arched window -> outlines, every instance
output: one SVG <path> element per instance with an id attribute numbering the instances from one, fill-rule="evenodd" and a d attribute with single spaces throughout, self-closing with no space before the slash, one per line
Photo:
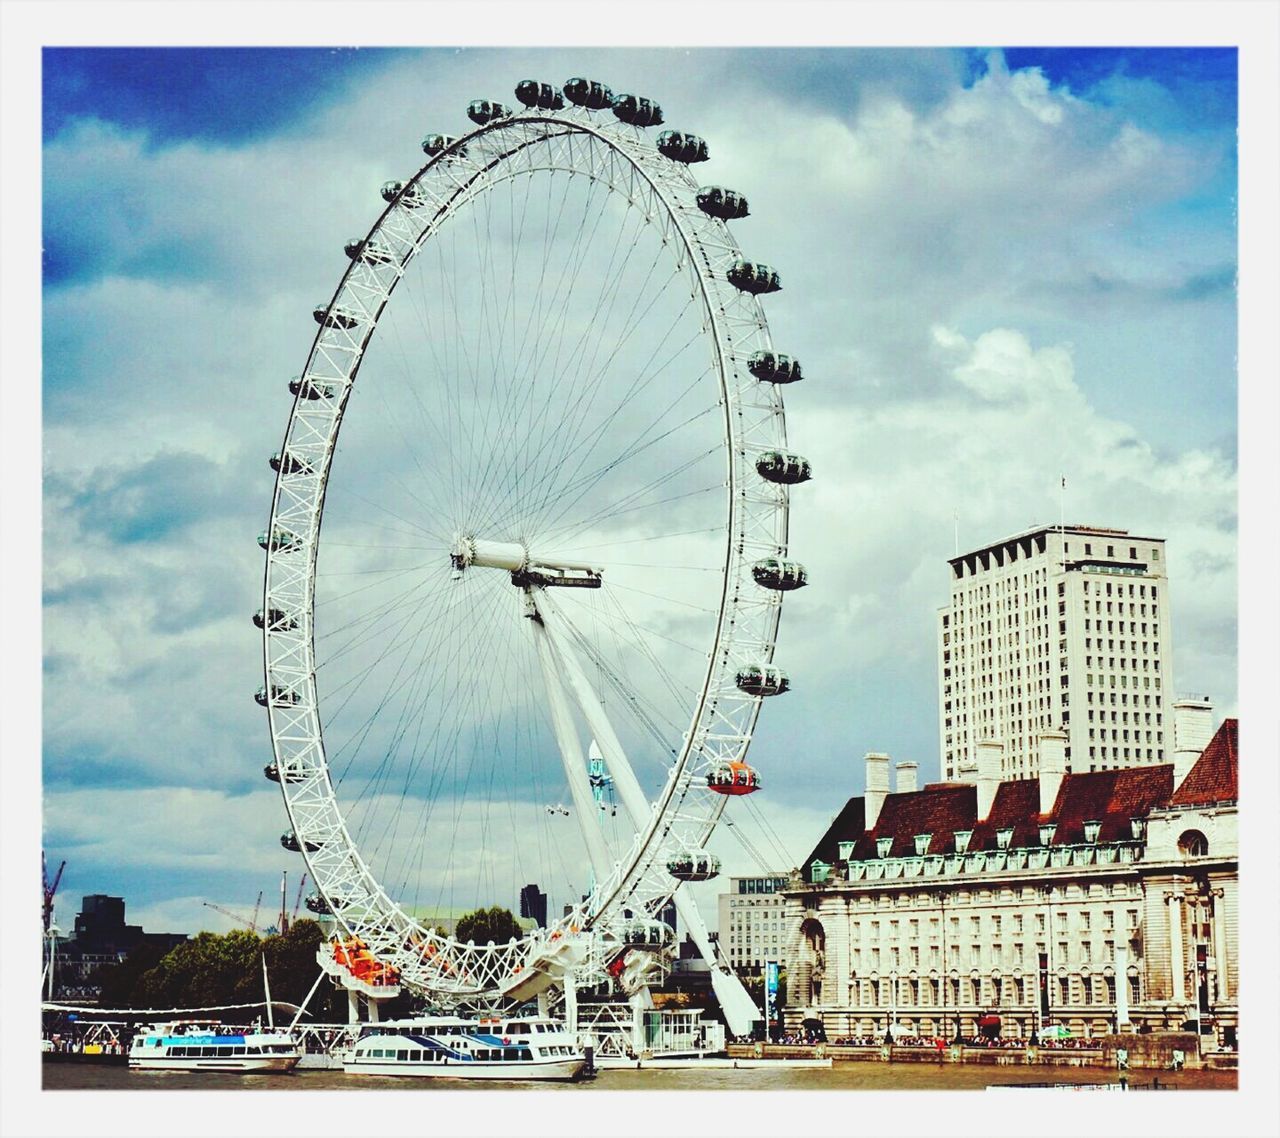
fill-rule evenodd
<path id="1" fill-rule="evenodd" d="M 1205 857 L 1209 853 L 1207 838 L 1199 830 L 1187 830 L 1178 838 L 1178 848 L 1184 857 Z"/>

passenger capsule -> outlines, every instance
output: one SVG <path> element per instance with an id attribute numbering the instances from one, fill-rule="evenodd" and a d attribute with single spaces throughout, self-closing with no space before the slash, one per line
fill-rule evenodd
<path id="1" fill-rule="evenodd" d="M 713 792 L 728 796 L 739 796 L 752 793 L 761 788 L 762 784 L 757 772 L 745 763 L 734 761 L 717 763 L 707 775 L 707 786 Z"/>
<path id="2" fill-rule="evenodd" d="M 333 399 L 338 389 L 336 384 L 321 382 L 296 375 L 289 383 L 289 392 L 306 400 Z"/>
<path id="3" fill-rule="evenodd" d="M 761 454 L 756 460 L 756 468 L 761 477 L 768 481 L 785 485 L 792 485 L 808 481 L 812 476 L 811 464 L 808 460 L 794 453 L 778 451 L 769 451 Z"/>
<path id="4" fill-rule="evenodd" d="M 316 894 L 312 894 L 307 897 L 305 901 L 306 908 L 311 912 L 320 915 L 331 915 L 333 911 L 327 900 L 322 895 Z"/>
<path id="5" fill-rule="evenodd" d="M 410 209 L 417 208 L 423 204 L 424 199 L 415 186 L 411 185 L 406 188 L 406 183 L 394 179 L 383 184 L 380 191 L 383 199 L 389 203 L 399 200 L 400 204 Z"/>
<path id="6" fill-rule="evenodd" d="M 767 558 L 752 564 L 752 576 L 756 583 L 764 587 L 779 591 L 788 591 L 800 588 L 807 584 L 807 572 L 801 563 L 775 558 Z"/>
<path id="7" fill-rule="evenodd" d="M 738 671 L 735 678 L 736 686 L 742 691 L 750 695 L 765 697 L 783 694 L 790 690 L 789 676 L 780 668 L 771 664 L 754 664 L 745 667 Z"/>
<path id="8" fill-rule="evenodd" d="M 301 852 L 304 845 L 307 852 L 315 852 L 321 848 L 322 843 L 310 840 L 300 843 L 294 831 L 290 831 L 280 836 L 280 843 L 284 848 L 293 852 Z"/>
<path id="9" fill-rule="evenodd" d="M 260 687 L 255 693 L 254 698 L 259 705 L 265 707 L 269 704 L 273 706 L 290 706 L 298 704 L 301 700 L 301 696 L 294 690 L 278 685 L 271 685 L 269 696 L 267 687 Z"/>
<path id="10" fill-rule="evenodd" d="M 425 154 L 433 157 L 454 146 L 459 141 L 456 136 L 441 134 L 431 134 L 424 138 L 421 145 Z M 460 147 L 454 152 L 460 156 L 465 153 L 465 148 Z"/>
<path id="11" fill-rule="evenodd" d="M 258 537 L 258 544 L 265 550 L 272 552 L 294 552 L 302 546 L 301 538 L 287 530 L 277 527 L 269 532 L 263 531 Z"/>
<path id="12" fill-rule="evenodd" d="M 793 383 L 802 379 L 802 373 L 799 361 L 787 355 L 768 351 L 753 353 L 748 362 L 748 369 L 758 380 L 779 384 Z"/>
<path id="13" fill-rule="evenodd" d="M 272 607 L 266 610 L 260 609 L 253 615 L 253 623 L 259 628 L 268 627 L 270 631 L 291 631 L 297 628 L 298 624 L 296 618 L 277 608 Z"/>
<path id="14" fill-rule="evenodd" d="M 614 97 L 609 87 L 599 82 L 580 78 L 572 78 L 564 84 L 563 91 L 565 98 L 576 105 L 592 110 L 604 109 L 613 105 Z"/>
<path id="15" fill-rule="evenodd" d="M 724 220 L 738 219 L 750 215 L 747 198 L 736 191 L 714 186 L 699 189 L 696 197 L 697 205 L 706 214 Z"/>
<path id="16" fill-rule="evenodd" d="M 613 104 L 613 113 L 621 121 L 640 127 L 659 125 L 664 121 L 661 106 L 646 97 L 629 94 L 622 94 L 615 97 Z"/>
<path id="17" fill-rule="evenodd" d="M 779 291 L 781 287 L 779 275 L 774 269 L 764 264 L 742 260 L 733 263 L 727 274 L 728 280 L 738 289 L 755 295 Z"/>
<path id="18" fill-rule="evenodd" d="M 288 452 L 276 452 L 269 460 L 269 465 L 275 471 L 286 475 L 309 474 L 313 472 L 312 466 L 304 460 Z"/>
<path id="19" fill-rule="evenodd" d="M 699 850 L 679 853 L 669 858 L 666 864 L 667 872 L 673 877 L 683 882 L 700 882 L 710 880 L 719 875 L 721 864 L 719 858 L 705 850 Z"/>
<path id="20" fill-rule="evenodd" d="M 560 91 L 549 83 L 527 79 L 519 82 L 515 89 L 516 98 L 526 107 L 548 110 L 564 109 L 564 97 Z"/>
<path id="21" fill-rule="evenodd" d="M 277 763 L 273 762 L 264 767 L 264 776 L 271 781 L 278 783 L 282 781 L 279 767 Z M 303 772 L 295 770 L 286 772 L 283 780 L 291 784 L 303 781 L 306 776 Z"/>
<path id="22" fill-rule="evenodd" d="M 475 124 L 483 126 L 490 122 L 511 117 L 512 113 L 511 109 L 500 103 L 484 99 L 474 101 L 467 107 L 467 115 Z"/>
<path id="23" fill-rule="evenodd" d="M 348 330 L 356 326 L 360 319 L 356 314 L 340 308 L 332 308 L 328 305 L 317 305 L 313 312 L 314 320 L 323 327 Z"/>
<path id="24" fill-rule="evenodd" d="M 382 247 L 360 238 L 353 238 L 344 245 L 344 251 L 349 259 L 367 264 L 388 264 L 397 262 L 394 254 Z"/>
<path id="25" fill-rule="evenodd" d="M 704 139 L 692 134 L 670 130 L 662 132 L 658 137 L 656 144 L 660 153 L 674 161 L 689 164 L 708 160 L 709 156 L 707 144 Z"/>
<path id="26" fill-rule="evenodd" d="M 619 930 L 619 936 L 623 944 L 629 948 L 645 951 L 661 951 L 671 946 L 674 942 L 674 934 L 670 926 L 663 922 L 654 920 L 632 919 L 623 923 Z"/>

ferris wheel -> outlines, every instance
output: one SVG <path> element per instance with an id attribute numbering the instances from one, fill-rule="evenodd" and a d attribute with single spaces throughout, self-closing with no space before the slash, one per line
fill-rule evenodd
<path id="1" fill-rule="evenodd" d="M 745 761 L 762 701 L 787 692 L 790 680 L 773 661 L 782 595 L 807 583 L 804 567 L 787 558 L 789 488 L 810 478 L 810 463 L 787 449 L 781 387 L 802 378 L 798 361 L 773 349 L 760 297 L 781 288 L 775 270 L 743 256 L 727 223 L 749 216 L 743 193 L 698 183 L 690 169 L 709 157 L 702 138 L 667 128 L 658 104 L 581 78 L 559 88 L 526 79 L 516 88 L 519 110 L 481 99 L 467 109 L 473 130 L 423 140 L 427 161 L 412 178 L 383 185 L 385 208 L 367 235 L 346 243 L 347 266 L 332 297 L 314 309 L 318 329 L 304 370 L 288 384 L 294 400 L 275 469 L 261 608 L 265 680 L 256 697 L 269 716 L 274 757 L 265 774 L 280 785 L 291 825 L 281 843 L 302 854 L 318 890 L 308 907 L 333 918 L 340 938 L 388 976 L 443 1006 L 530 999 L 596 959 L 614 963 L 671 947 L 657 915 L 670 898 L 708 960 L 714 953 L 684 883 L 711 879 L 720 865 L 706 844 L 729 799 L 759 789 L 761 777 Z M 450 913 L 510 901 L 523 883 L 558 882 L 577 899 L 558 917 L 504 944 L 462 942 L 443 931 Z M 722 963 L 712 973 L 733 1027 L 758 1013 Z"/>

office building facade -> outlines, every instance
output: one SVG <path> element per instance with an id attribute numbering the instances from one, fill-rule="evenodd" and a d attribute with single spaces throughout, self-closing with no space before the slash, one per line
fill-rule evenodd
<path id="1" fill-rule="evenodd" d="M 1033 778 L 1037 773 L 1038 738 L 1045 732 L 1064 731 L 1066 770 L 1082 772 L 1172 762 L 1170 611 L 1163 539 L 1134 536 L 1123 530 L 1080 526 L 1036 528 L 951 559 L 951 601 L 938 614 L 939 738 L 944 780 L 965 781 L 982 743 L 999 742 L 1004 779 Z"/>
<path id="2" fill-rule="evenodd" d="M 790 874 L 786 871 L 756 876 L 727 878 L 727 891 L 718 894 L 719 945 L 721 954 L 737 972 L 743 975 L 760 975 L 766 960 L 781 958 L 786 938 L 784 889 L 790 885 Z"/>

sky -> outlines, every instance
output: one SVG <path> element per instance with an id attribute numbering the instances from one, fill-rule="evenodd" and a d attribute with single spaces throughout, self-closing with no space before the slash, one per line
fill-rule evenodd
<path id="1" fill-rule="evenodd" d="M 736 822 L 776 869 L 799 863 L 844 799 L 861 791 L 865 751 L 919 761 L 923 782 L 939 776 L 934 612 L 948 600 L 948 556 L 1058 518 L 1061 478 L 1066 522 L 1122 528 L 1167 539 L 1176 690 L 1209 693 L 1219 717 L 1237 713 L 1236 52 L 1232 49 L 997 49 L 47 49 L 43 56 L 43 824 L 49 858 L 69 861 L 57 918 L 67 928 L 84 893 L 125 895 L 131 920 L 157 932 L 229 927 L 203 900 L 244 912 L 302 865 L 278 846 L 286 822 L 277 787 L 261 778 L 270 740 L 251 694 L 261 681 L 261 641 L 248 619 L 259 603 L 262 557 L 254 540 L 271 506 L 266 456 L 278 447 L 289 409 L 285 380 L 300 370 L 314 331 L 310 308 L 331 292 L 346 262 L 334 253 L 378 216 L 380 183 L 416 171 L 424 132 L 461 133 L 471 98 L 511 99 L 516 80 L 584 74 L 659 99 L 672 126 L 697 131 L 712 147 L 699 179 L 744 190 L 753 212 L 733 230 L 746 251 L 780 269 L 785 289 L 765 303 L 774 341 L 804 361 L 806 381 L 787 393 L 790 444 L 813 462 L 816 479 L 793 496 L 791 546 L 813 583 L 785 603 L 778 653 L 794 691 L 766 706 L 750 756 L 769 781 Z M 757 860 L 724 832 L 715 844 L 730 872 L 754 872 Z"/>
<path id="2" fill-rule="evenodd" d="M 1176 686 L 1210 692 L 1220 715 L 1240 709 L 1249 753 L 1275 755 L 1275 490 L 1277 6 L 1105 4 L 661 3 L 604 25 L 577 3 L 327 3 L 320 21 L 291 3 L 147 5 L 6 0 L 1 9 L 5 368 L 0 390 L 4 531 L 0 734 L 4 857 L 28 869 L 0 876 L 8 914 L 28 907 L 37 844 L 68 862 L 58 920 L 68 925 L 83 893 L 125 894 L 131 918 L 154 930 L 220 928 L 202 899 L 244 911 L 298 861 L 280 851 L 281 800 L 259 774 L 269 743 L 250 693 L 261 681 L 256 629 L 261 530 L 271 493 L 263 458 L 278 446 L 289 404 L 282 379 L 297 373 L 315 329 L 309 314 L 345 266 L 337 248 L 376 217 L 378 185 L 416 170 L 425 131 L 466 129 L 465 104 L 479 95 L 508 100 L 518 78 L 587 75 L 658 98 L 675 124 L 709 139 L 706 180 L 742 188 L 754 213 L 734 228 L 743 247 L 781 270 L 785 291 L 768 299 L 770 329 L 805 361 L 807 381 L 788 398 L 789 437 L 819 472 L 791 534 L 814 582 L 786 606 L 779 652 L 797 686 L 767 709 L 751 758 L 767 775 L 753 801 L 797 860 L 861 780 L 861 754 L 875 748 L 937 770 L 933 622 L 954 541 L 971 546 L 1057 516 L 1057 481 L 1068 478 L 1066 518 L 1149 530 L 1169 539 Z M 1248 805 L 1276 799 L 1274 763 L 1245 764 L 1246 944 L 1275 944 L 1269 828 Z M 752 1095 L 750 1118 L 714 1094 L 681 1093 L 678 1110 L 704 1133 L 774 1133 L 796 1117 L 786 1096 Z M 38 1095 L 35 1057 L 19 1050 L 5 1059 L 5 1111 L 32 1133 L 76 1127 Z M 1233 1118 L 1241 1132 L 1271 1132 L 1274 1058 L 1261 1038 L 1246 1049 Z M 102 1133 L 172 1133 L 169 1096 L 92 1096 Z M 1186 1133 L 1219 1103 L 1141 1102 L 1125 1123 L 1132 1133 Z M 50 67 L 48 45 L 219 43 L 239 43 L 237 53 L 149 51 L 144 64 L 81 51 Z M 912 1114 L 966 1134 L 1008 1126 L 937 1093 L 911 1100 Z M 1080 1104 L 1039 1120 L 1046 1135 L 1114 1121 L 1115 1104 Z M 389 44 L 563 44 L 567 49 L 330 50 L 359 41 Z M 599 1120 L 536 1110 L 521 1115 L 529 1133 L 592 1132 Z M 859 1118 L 901 1130 L 901 1096 L 859 1095 Z M 586 45 L 640 39 L 744 48 L 604 51 Z M 221 1104 L 185 1096 L 184 1127 L 217 1129 Z M 34 940 L 25 966 L 7 969 L 11 1006 L 33 998 Z M 1236 249 L 1235 44 L 1239 45 L 1241 241 Z M 326 1111 L 364 1119 L 358 1095 L 329 1095 Z M 652 1113 L 653 1096 L 615 1093 L 614 1104 Z M 1233 279 L 1242 282 L 1237 393 Z M 270 44 L 323 44 L 319 52 L 242 50 Z M 1237 561 L 1250 616 L 1235 625 Z M 730 870 L 754 864 L 724 834 Z M 1255 977 L 1255 1000 L 1275 1002 L 1267 972 Z M 922 41 L 968 48 L 886 50 Z M 843 42 L 882 50 L 792 47 Z M 1106 45 L 1168 44 L 1161 52 Z"/>

